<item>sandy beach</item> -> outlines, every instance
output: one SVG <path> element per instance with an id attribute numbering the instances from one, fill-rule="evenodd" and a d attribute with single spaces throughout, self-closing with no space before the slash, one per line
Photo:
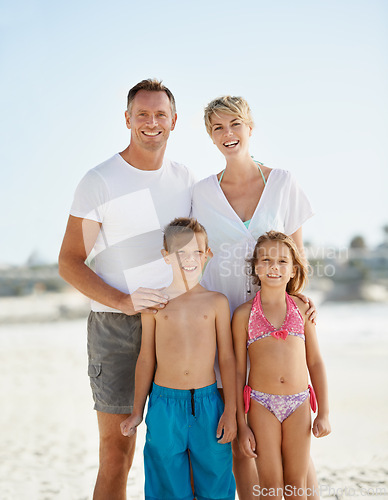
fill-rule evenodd
<path id="1" fill-rule="evenodd" d="M 18 301 L 1 299 L 0 305 L 0 386 L 2 401 L 0 416 L 0 500 L 91 500 L 98 462 L 98 437 L 96 419 L 87 374 L 85 319 L 38 322 L 34 321 L 34 311 L 40 308 L 29 299 Z M 328 373 L 330 392 L 332 433 L 329 437 L 318 440 L 313 437 L 312 454 L 319 479 L 321 496 L 341 499 L 368 496 L 388 499 L 388 428 L 386 421 L 388 402 L 386 385 L 388 378 L 388 347 L 387 304 L 324 304 L 319 307 L 319 338 Z M 138 433 L 138 442 L 135 460 L 128 482 L 128 499 L 143 499 L 143 482 L 142 451 L 145 430 L 143 423 Z M 23 311 L 24 322 L 9 321 L 12 307 Z"/>

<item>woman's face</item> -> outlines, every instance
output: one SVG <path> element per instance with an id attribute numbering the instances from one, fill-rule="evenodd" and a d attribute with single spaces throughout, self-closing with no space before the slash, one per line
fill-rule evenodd
<path id="1" fill-rule="evenodd" d="M 212 126 L 211 133 L 211 137 L 214 143 L 220 151 L 226 158 L 244 153 L 244 154 L 249 152 L 249 138 L 252 132 L 252 128 L 244 122 L 237 116 L 219 112 L 218 112 L 210 117 L 210 121 Z"/>

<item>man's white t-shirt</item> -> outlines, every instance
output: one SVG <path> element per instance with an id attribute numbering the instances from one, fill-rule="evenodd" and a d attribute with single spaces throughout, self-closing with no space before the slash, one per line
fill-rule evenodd
<path id="1" fill-rule="evenodd" d="M 70 212 L 72 216 L 99 222 L 102 226 L 88 261 L 95 272 L 108 284 L 125 293 L 133 293 L 138 287 L 160 288 L 168 285 L 172 280 L 171 268 L 164 262 L 160 252 L 163 245 L 163 228 L 176 217 L 188 217 L 190 212 L 192 188 L 194 183 L 193 175 L 185 166 L 165 159 L 160 170 L 146 171 L 137 169 L 126 162 L 119 153 L 89 171 L 80 182 L 76 190 Z M 92 300 L 92 311 L 120 312 Z"/>

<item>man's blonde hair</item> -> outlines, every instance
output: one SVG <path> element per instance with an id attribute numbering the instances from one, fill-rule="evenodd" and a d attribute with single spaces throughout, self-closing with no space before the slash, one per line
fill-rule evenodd
<path id="1" fill-rule="evenodd" d="M 238 117 L 245 123 L 252 128 L 254 127 L 254 123 L 250 108 L 246 100 L 243 97 L 226 95 L 217 98 L 211 101 L 205 108 L 204 113 L 205 126 L 208 133 L 211 136 L 212 129 L 211 118 L 213 114 L 217 116 L 217 113 L 223 113 Z"/>

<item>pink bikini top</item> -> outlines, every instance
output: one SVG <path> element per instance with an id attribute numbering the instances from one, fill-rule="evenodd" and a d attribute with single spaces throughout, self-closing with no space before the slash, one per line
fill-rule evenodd
<path id="1" fill-rule="evenodd" d="M 304 321 L 298 308 L 292 298 L 286 293 L 286 302 L 287 308 L 285 320 L 280 328 L 276 329 L 268 320 L 263 313 L 260 294 L 260 291 L 258 291 L 253 301 L 248 324 L 248 335 L 247 348 L 254 342 L 270 336 L 274 337 L 276 339 L 281 339 L 286 340 L 287 336 L 290 335 L 296 336 L 305 341 L 304 328 Z"/>

